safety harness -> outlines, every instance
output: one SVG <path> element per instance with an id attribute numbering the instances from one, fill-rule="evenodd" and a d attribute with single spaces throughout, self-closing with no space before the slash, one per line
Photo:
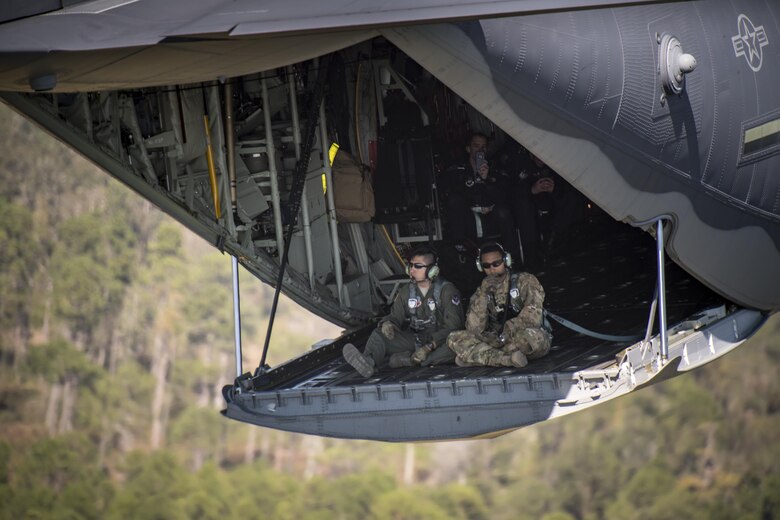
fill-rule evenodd
<path id="1" fill-rule="evenodd" d="M 417 309 L 427 302 L 430 307 L 431 297 L 425 297 L 419 292 L 416 283 L 410 281 L 409 294 L 409 299 L 407 307 L 409 318 L 409 326 L 415 335 L 415 343 L 417 348 L 427 343 L 430 339 L 426 333 L 428 331 L 436 330 L 438 322 L 437 317 L 438 311 L 441 307 L 441 296 L 443 288 L 451 282 L 437 278 L 432 283 L 432 289 L 433 305 L 430 309 L 431 313 L 428 318 L 424 318 L 418 315 Z M 420 303 L 413 306 L 410 304 L 414 301 Z"/>
<path id="2" fill-rule="evenodd" d="M 493 309 L 497 312 L 502 314 L 499 318 L 495 313 L 490 313 L 488 317 L 490 323 L 497 332 L 499 338 L 502 334 L 506 322 L 518 316 L 522 308 L 517 301 L 519 298 L 518 281 L 519 273 L 511 273 L 503 308 L 498 303 L 492 293 L 488 297 L 492 301 Z M 544 328 L 549 331 L 549 323 Z M 518 294 L 514 298 L 513 294 Z"/>

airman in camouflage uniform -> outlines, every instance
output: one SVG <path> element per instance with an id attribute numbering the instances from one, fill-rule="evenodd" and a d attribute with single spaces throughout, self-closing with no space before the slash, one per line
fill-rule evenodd
<path id="1" fill-rule="evenodd" d="M 407 267 L 411 283 L 401 288 L 392 305 L 390 314 L 382 319 L 367 341 L 363 354 L 352 344 L 345 345 L 343 351 L 344 359 L 364 377 L 371 377 L 380 367 L 388 363 L 390 367 L 452 363 L 456 355 L 446 347 L 446 338 L 452 331 L 462 329 L 464 325 L 464 312 L 459 291 L 453 284 L 439 277 L 435 254 L 430 248 L 420 247 L 413 252 Z"/>
<path id="2" fill-rule="evenodd" d="M 480 249 L 479 266 L 487 275 L 471 299 L 466 320 L 466 330 L 454 332 L 448 338 L 447 345 L 456 355 L 456 363 L 461 366 L 483 365 L 492 366 L 510 366 L 523 367 L 531 360 L 542 357 L 549 352 L 552 338 L 544 323 L 543 314 L 544 290 L 536 277 L 528 273 L 513 274 L 510 270 L 511 256 L 507 255 L 499 244 L 489 244 Z"/>

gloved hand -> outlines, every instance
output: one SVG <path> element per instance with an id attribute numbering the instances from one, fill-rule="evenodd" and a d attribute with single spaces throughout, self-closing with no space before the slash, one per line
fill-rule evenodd
<path id="1" fill-rule="evenodd" d="M 483 282 L 485 287 L 491 289 L 496 289 L 502 284 L 504 280 L 504 276 L 487 276 Z"/>
<path id="2" fill-rule="evenodd" d="M 433 347 L 430 343 L 426 345 L 424 345 L 418 349 L 411 355 L 411 359 L 413 363 L 418 364 L 422 363 L 428 356 L 433 349 Z"/>
<path id="3" fill-rule="evenodd" d="M 395 336 L 396 330 L 398 330 L 396 325 L 390 321 L 385 321 L 380 324 L 380 331 L 387 339 L 392 340 Z"/>

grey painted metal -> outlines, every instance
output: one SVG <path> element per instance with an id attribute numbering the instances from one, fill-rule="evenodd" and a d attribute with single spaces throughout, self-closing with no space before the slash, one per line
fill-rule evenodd
<path id="1" fill-rule="evenodd" d="M 656 252 L 658 276 L 658 302 L 659 324 L 661 347 L 661 362 L 665 363 L 668 359 L 667 315 L 666 312 L 666 293 L 664 257 L 664 219 L 658 219 L 656 226 Z"/>
<path id="2" fill-rule="evenodd" d="M 370 275 L 369 260 L 367 252 L 367 248 L 364 240 L 360 223 L 348 223 L 347 226 L 350 237 L 359 269 L 361 273 L 368 274 Z"/>
<path id="3" fill-rule="evenodd" d="M 644 341 L 649 342 L 651 337 L 654 324 L 655 315 L 657 311 L 658 303 L 658 289 L 657 286 L 655 291 L 649 314 L 648 319 Z"/>
<path id="4" fill-rule="evenodd" d="M 227 80 L 224 85 L 225 121 L 225 140 L 228 172 L 230 184 L 231 216 L 228 218 L 233 218 L 237 213 L 237 187 L 235 157 L 235 132 L 233 114 L 233 90 L 231 81 Z"/>
<path id="5" fill-rule="evenodd" d="M 311 220 L 310 220 L 308 198 L 308 191 L 305 187 L 302 192 L 301 209 L 301 217 L 303 232 L 307 271 L 311 290 L 314 291 L 315 286 L 313 254 L 312 249 Z M 296 161 L 301 160 L 301 149 L 300 126 L 297 95 L 293 67 L 288 65 L 287 70 L 288 84 L 292 122 L 292 126 L 294 149 Z"/>
<path id="6" fill-rule="evenodd" d="M 519 375 L 510 370 L 492 377 L 468 379 L 450 379 L 445 369 L 428 381 L 401 383 L 383 383 L 378 379 L 352 386 L 320 387 L 298 387 L 248 392 L 230 397 L 224 414 L 230 418 L 266 427 L 324 436 L 392 441 L 442 440 L 500 434 L 512 429 L 576 412 L 625 394 L 651 383 L 660 375 L 672 377 L 717 358 L 734 349 L 763 324 L 765 316 L 759 312 L 742 309 L 726 317 L 723 307 L 702 313 L 670 329 L 674 341 L 670 347 L 670 359 L 677 363 L 658 364 L 657 356 L 641 342 L 629 348 L 619 363 L 609 367 L 575 372 Z"/>
<path id="7" fill-rule="evenodd" d="M 217 66 L 221 74 L 238 75 L 299 61 L 369 38 L 379 31 L 544 161 L 617 220 L 629 222 L 649 218 L 660 210 L 677 218 L 665 250 L 670 258 L 725 297 L 742 305 L 768 310 L 780 308 L 780 206 L 776 203 L 779 179 L 773 173 L 780 163 L 779 146 L 765 146 L 756 153 L 745 153 L 745 131 L 777 118 L 780 104 L 777 86 L 778 54 L 771 50 L 779 17 L 776 3 L 748 0 L 740 3 L 739 13 L 731 1 L 721 0 L 620 5 L 614 8 L 557 12 L 564 4 L 547 4 L 544 13 L 429 26 L 395 25 L 394 13 L 405 12 L 417 22 L 424 20 L 428 3 L 414 13 L 401 3 L 378 7 L 370 2 L 344 11 L 329 3 L 325 7 L 274 1 L 274 12 L 250 13 L 239 8 L 229 14 L 206 0 L 189 5 L 187 13 L 167 0 L 153 4 L 143 0 L 102 13 L 74 11 L 16 21 L 0 25 L 0 89 L 29 91 L 29 77 L 36 70 L 53 70 L 57 75 L 57 89 L 76 91 L 137 87 L 213 79 Z M 323 18 L 319 29 L 326 28 L 328 15 L 313 16 L 323 8 L 350 26 L 361 16 L 374 16 L 377 29 L 306 33 L 268 38 L 190 38 L 153 45 L 168 36 L 193 36 L 190 30 L 251 32 L 251 24 L 268 24 L 269 30 L 280 30 L 285 23 L 271 25 L 271 21 Z M 685 78 L 686 90 L 662 103 L 658 67 L 659 45 L 654 34 L 674 34 L 699 61 L 697 68 Z M 757 38 L 741 39 L 740 16 L 749 16 Z M 20 55 L 13 52 L 35 48 L 46 55 Z M 78 30 L 101 19 L 100 30 Z M 502 3 L 498 15 L 514 12 Z M 121 47 L 129 42 L 147 47 Z M 313 9 L 300 17 L 302 6 Z"/>
<path id="8" fill-rule="evenodd" d="M 756 154 L 745 156 L 742 139 L 745 129 L 780 117 L 780 90 L 776 89 L 780 55 L 770 51 L 772 32 L 780 19 L 778 5 L 754 0 L 740 3 L 740 11 L 749 12 L 757 34 L 768 37 L 740 50 L 732 38 L 739 39 L 738 10 L 727 0 L 702 1 L 488 19 L 460 24 L 381 28 L 382 34 L 513 138 L 527 148 L 617 220 L 629 223 L 648 219 L 660 213 L 674 215 L 674 227 L 665 247 L 670 258 L 718 293 L 743 306 L 768 310 L 780 309 L 780 206 L 776 202 L 780 179 L 774 173 L 780 164 L 780 146 L 768 144 Z M 656 32 L 675 33 L 688 51 L 700 60 L 696 69 L 685 77 L 685 91 L 660 103 L 663 87 L 658 77 Z"/>
<path id="9" fill-rule="evenodd" d="M 336 282 L 337 296 L 339 301 L 342 306 L 344 302 L 343 287 L 343 275 L 341 266 L 338 230 L 335 207 L 335 202 L 333 192 L 334 187 L 331 164 L 329 158 L 329 149 L 331 145 L 328 136 L 324 102 L 320 106 L 319 113 L 321 153 L 327 189 L 326 191 L 327 211 L 329 225 L 331 238 L 331 250 L 334 264 L 333 266 Z"/>
<path id="10" fill-rule="evenodd" d="M 63 8 L 47 16 L 29 16 L 49 9 L 29 7 L 28 3 L 15 0 L 12 4 L 0 6 L 0 19 L 7 20 L 24 16 L 29 18 L 4 24 L 0 33 L 0 49 L 16 52 L 82 51 L 108 48 L 145 46 L 159 43 L 170 37 L 175 44 L 181 41 L 175 37 L 195 36 L 211 33 L 228 33 L 234 36 L 293 33 L 315 30 L 322 32 L 361 26 L 370 26 L 440 20 L 454 20 L 523 12 L 619 5 L 624 4 L 626 0 L 474 0 L 464 3 L 435 0 L 405 0 L 393 2 L 382 0 L 341 0 L 326 2 L 315 0 L 292 1 L 286 0 L 265 0 L 259 10 L 255 0 L 237 0 L 226 3 L 222 0 L 190 0 L 184 9 L 178 0 L 141 0 L 119 3 L 108 9 L 103 2 L 87 2 Z M 632 0 L 633 5 L 657 0 Z"/>
<path id="11" fill-rule="evenodd" d="M 86 135 L 91 142 L 93 139 L 93 131 L 92 114 L 91 114 L 89 101 L 86 95 L 82 94 L 81 96 L 85 98 L 81 104 L 84 114 L 84 118 L 86 126 Z"/>
<path id="12" fill-rule="evenodd" d="M 226 81 L 224 86 L 225 98 L 225 118 L 226 150 L 228 170 L 230 185 L 231 211 L 227 218 L 232 220 L 237 212 L 237 196 L 235 162 L 235 146 L 234 139 L 235 131 L 233 121 L 233 100 L 232 85 L 231 81 Z M 239 272 L 238 259 L 231 254 L 234 330 L 236 377 L 243 375 L 242 363 L 243 359 L 242 348 L 240 297 Z"/>
<path id="13" fill-rule="evenodd" d="M 272 202 L 272 209 L 274 218 L 275 238 L 279 252 L 283 251 L 284 247 L 284 239 L 281 212 L 281 203 L 278 184 L 278 174 L 276 162 L 276 153 L 273 135 L 273 130 L 271 122 L 271 110 L 265 72 L 261 79 L 261 83 L 264 123 L 265 127 L 265 136 L 266 152 L 268 160 L 268 166 L 270 174 L 270 182 Z"/>
<path id="14" fill-rule="evenodd" d="M 239 272 L 238 261 L 236 257 L 231 255 L 232 275 L 233 299 L 234 330 L 236 378 L 243 374 L 242 363 L 242 348 L 240 299 Z"/>

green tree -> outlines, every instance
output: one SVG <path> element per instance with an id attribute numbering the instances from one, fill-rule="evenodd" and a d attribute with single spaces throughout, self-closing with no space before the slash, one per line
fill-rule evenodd
<path id="1" fill-rule="evenodd" d="M 91 346 L 92 334 L 99 321 L 119 309 L 126 286 L 129 282 L 135 262 L 132 253 L 135 245 L 134 234 L 120 217 L 107 218 L 99 214 L 85 214 L 64 222 L 59 229 L 61 237 L 54 250 L 51 265 L 52 278 L 54 282 L 53 302 L 56 315 L 68 323 L 75 336 L 87 347 Z"/>
<path id="2" fill-rule="evenodd" d="M 13 351 L 6 352 L 0 351 L 1 357 L 12 356 L 12 364 L 18 368 L 25 355 L 25 346 L 29 338 L 34 299 L 33 281 L 40 265 L 39 258 L 42 253 L 35 236 L 31 212 L 0 197 L 0 273 L 0 338 L 5 336 L 9 344 L 13 344 Z M 4 342 L 0 341 L 0 348 Z"/>
<path id="3" fill-rule="evenodd" d="M 124 465 L 125 481 L 112 503 L 108 513 L 108 518 L 112 519 L 141 518 L 153 520 L 166 520 L 187 519 L 187 501 L 194 489 L 192 478 L 179 464 L 174 455 L 163 450 L 147 455 L 137 452 L 129 454 Z"/>
<path id="4" fill-rule="evenodd" d="M 621 488 L 615 502 L 608 506 L 606 512 L 606 518 L 619 518 L 627 520 L 647 518 L 647 510 L 652 507 L 662 497 L 675 488 L 675 478 L 669 469 L 665 467 L 660 460 L 656 461 L 642 468 L 635 474 L 631 478 L 626 485 Z"/>
<path id="5" fill-rule="evenodd" d="M 434 491 L 432 494 L 432 498 L 437 504 L 443 508 L 449 518 L 463 520 L 486 520 L 490 517 L 484 499 L 478 490 L 473 487 L 461 484 L 450 484 Z"/>
<path id="6" fill-rule="evenodd" d="M 301 494 L 301 498 L 295 508 L 291 510 L 295 517 L 309 520 L 333 518 L 338 518 L 342 520 L 360 520 L 369 517 L 372 505 L 381 495 L 395 489 L 395 481 L 388 475 L 372 471 L 354 475 L 348 475 L 334 479 L 316 478 L 306 483 L 305 488 Z"/>
<path id="7" fill-rule="evenodd" d="M 47 343 L 32 346 L 27 363 L 29 372 L 41 376 L 47 383 L 61 383 L 70 377 L 77 377 L 83 384 L 93 387 L 102 370 L 89 360 L 86 355 L 64 339 L 56 339 Z"/>
<path id="8" fill-rule="evenodd" d="M 375 520 L 446 520 L 448 516 L 446 510 L 428 497 L 427 489 L 417 486 L 412 488 L 398 489 L 384 494 L 378 498 L 372 508 L 372 515 Z"/>
<path id="9" fill-rule="evenodd" d="M 113 486 L 97 465 L 95 448 L 84 435 L 74 433 L 53 439 L 48 439 L 35 443 L 14 468 L 10 499 L 3 508 L 10 518 L 102 518 L 113 493 Z"/>
<path id="10" fill-rule="evenodd" d="M 222 470 L 213 464 L 205 464 L 195 476 L 192 493 L 186 498 L 185 509 L 186 517 L 191 519 L 212 520 L 221 520 L 235 517 L 232 510 L 233 504 L 233 494 L 230 488 L 229 476 Z"/>
<path id="11" fill-rule="evenodd" d="M 239 466 L 230 472 L 231 489 L 234 493 L 231 500 L 236 518 L 252 518 L 262 515 L 272 518 L 296 520 L 294 514 L 297 510 L 297 505 L 302 495 L 303 484 L 293 476 L 268 469 L 264 462 L 260 461 L 253 464 Z"/>
<path id="12" fill-rule="evenodd" d="M 225 422 L 217 411 L 211 408 L 193 406 L 186 408 L 173 422 L 171 429 L 171 440 L 175 445 L 186 446 L 186 451 L 192 453 L 194 469 L 199 469 L 207 459 L 213 456 L 223 432 L 225 426 Z"/>

